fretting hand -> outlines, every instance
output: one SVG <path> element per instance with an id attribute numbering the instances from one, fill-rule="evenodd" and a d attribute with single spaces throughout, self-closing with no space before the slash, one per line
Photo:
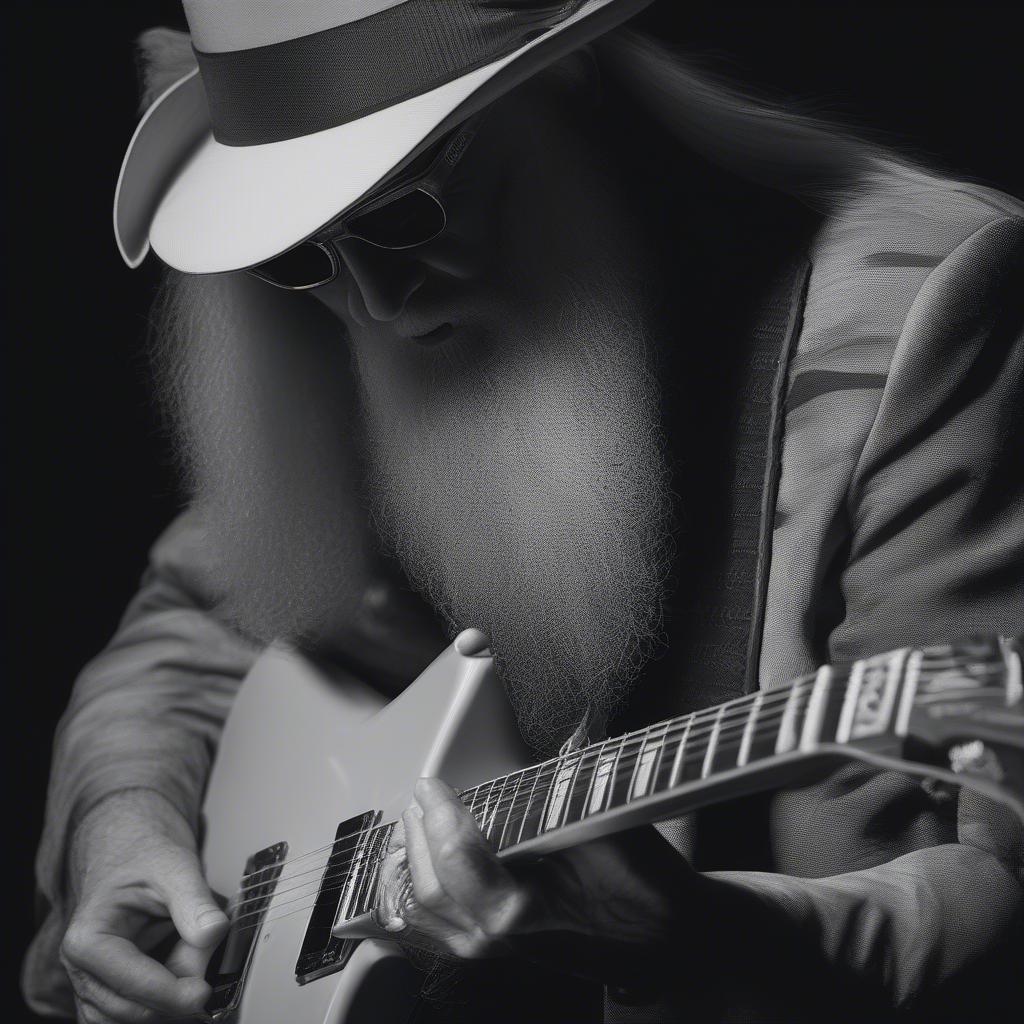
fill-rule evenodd
<path id="1" fill-rule="evenodd" d="M 576 973 L 607 980 L 608 973 L 664 953 L 677 930 L 681 914 L 700 879 L 651 827 L 590 843 L 522 865 L 505 865 L 492 851 L 468 809 L 449 786 L 437 779 L 423 778 L 415 786 L 414 801 L 393 833 L 383 873 L 382 898 L 376 914 L 381 925 L 403 943 L 437 949 L 461 958 L 477 958 L 516 953 Z"/>

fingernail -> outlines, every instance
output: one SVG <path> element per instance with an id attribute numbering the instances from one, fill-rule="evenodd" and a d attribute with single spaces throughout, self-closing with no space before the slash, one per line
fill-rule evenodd
<path id="1" fill-rule="evenodd" d="M 408 807 L 405 813 L 409 814 L 419 819 L 423 819 L 423 811 L 421 806 L 414 800 Z"/>
<path id="2" fill-rule="evenodd" d="M 405 926 L 405 921 L 400 917 L 396 916 L 387 920 L 384 925 L 385 930 L 389 932 L 395 932 L 403 930 Z"/>

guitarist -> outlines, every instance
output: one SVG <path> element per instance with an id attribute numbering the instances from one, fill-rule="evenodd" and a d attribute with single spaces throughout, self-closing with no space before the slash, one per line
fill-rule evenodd
<path id="1" fill-rule="evenodd" d="M 483 54 L 450 53 L 442 69 L 402 58 L 448 5 L 413 3 L 260 4 L 232 22 L 232 0 L 188 0 L 192 37 L 157 29 L 142 38 L 147 108 L 199 63 L 218 147 L 195 148 L 206 121 L 175 140 L 171 123 L 137 137 L 118 195 L 119 245 L 134 265 L 151 245 L 170 267 L 157 307 L 156 376 L 174 419 L 192 495 L 187 509 L 155 544 L 148 570 L 111 643 L 81 674 L 58 732 L 37 880 L 48 909 L 25 966 L 25 993 L 36 1011 L 90 1022 L 137 1022 L 197 1013 L 208 994 L 202 966 L 227 923 L 201 876 L 195 844 L 204 779 L 235 690 L 265 643 L 284 635 L 395 694 L 439 651 L 456 625 L 486 630 L 526 737 L 546 755 L 574 733 L 612 732 L 713 703 L 836 661 L 912 643 L 1021 628 L 1024 535 L 1022 205 L 1010 196 L 940 177 L 899 157 L 710 80 L 644 37 L 611 29 L 640 3 L 508 4 L 530 29 L 504 46 L 521 74 L 498 79 L 461 135 L 457 120 L 397 177 L 418 198 L 382 216 L 335 217 L 366 202 L 344 145 L 317 155 L 329 132 L 358 131 L 376 182 L 401 159 L 399 105 L 454 81 L 468 96 Z M 399 836 L 409 855 L 411 894 L 389 924 L 400 942 L 463 960 L 492 960 L 491 980 L 512 977 L 516 962 L 543 963 L 546 1001 L 526 1011 L 504 991 L 487 1005 L 434 1008 L 467 1019 L 764 1020 L 984 1014 L 1016 976 L 1023 902 L 1020 829 L 982 798 L 952 795 L 895 773 L 847 766 L 802 787 L 571 851 L 513 872 L 498 863 L 445 783 L 421 780 Z M 302 40 L 323 33 L 361 76 L 338 95 Z M 276 257 L 331 221 L 326 241 L 289 262 Z M 278 61 L 309 61 L 309 75 L 252 75 Z M 231 211 L 242 168 L 254 192 L 243 213 Z M 605 986 L 603 1000 L 564 985 L 569 974 Z M 583 25 L 570 46 L 528 47 Z M 334 110 L 358 85 L 364 111 Z M 465 3 L 462 18 L 484 17 L 494 5 Z M 229 58 L 252 49 L 262 58 L 247 70 Z M 279 103 L 272 80 L 300 90 Z M 259 161 L 274 146 L 273 174 Z"/>

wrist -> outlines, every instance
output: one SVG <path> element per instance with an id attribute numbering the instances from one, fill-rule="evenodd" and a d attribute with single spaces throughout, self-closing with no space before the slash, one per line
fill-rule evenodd
<path id="1" fill-rule="evenodd" d="M 173 803 L 158 790 L 145 787 L 134 787 L 108 793 L 86 808 L 72 813 L 68 827 L 67 868 L 66 889 L 77 900 L 77 884 L 97 861 L 116 863 L 121 858 L 127 858 L 147 840 L 157 837 L 162 841 L 192 848 L 196 847 L 196 837 L 187 819 Z"/>

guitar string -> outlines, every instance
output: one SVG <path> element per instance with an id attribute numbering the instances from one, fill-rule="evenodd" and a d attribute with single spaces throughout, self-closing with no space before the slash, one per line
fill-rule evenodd
<path id="1" fill-rule="evenodd" d="M 607 747 L 609 756 L 614 760 L 616 776 L 628 769 L 630 773 L 630 784 L 648 740 L 655 735 L 660 755 L 673 734 L 684 733 L 686 741 L 699 740 L 719 729 L 719 742 L 730 739 L 740 728 L 745 732 L 750 722 L 750 715 L 742 723 L 736 722 L 736 716 L 723 713 L 729 702 L 711 709 L 712 713 L 679 720 L 667 720 L 619 737 L 612 738 L 584 749 L 480 784 L 461 793 L 461 799 L 473 792 L 470 808 L 485 787 L 503 783 L 498 799 L 492 806 L 490 792 L 479 812 L 482 817 L 478 824 L 482 827 L 489 821 L 488 831 L 503 813 L 506 817 L 506 829 L 513 809 L 529 805 L 538 786 L 563 770 L 572 771 L 574 781 L 585 758 L 593 758 L 591 781 Z M 273 898 L 324 881 L 324 869 L 330 871 L 330 859 L 354 849 L 382 825 L 377 825 L 355 834 L 347 844 L 339 847 L 327 860 L 306 871 L 293 873 L 277 879 L 276 884 L 315 873 L 318 877 L 287 889 L 276 889 Z M 527 793 L 523 794 L 520 787 L 515 788 L 511 796 L 506 797 L 504 793 L 510 779 L 534 770 L 538 771 Z M 764 711 L 769 698 L 767 694 L 758 710 L 756 725 L 771 724 L 785 715 L 785 708 Z M 771 696 L 788 699 L 799 684 L 806 684 L 808 699 L 813 675 Z M 848 678 L 830 678 L 829 687 L 837 694 L 844 692 L 849 684 Z M 682 763 L 689 764 L 707 757 L 706 749 L 683 756 Z M 265 886 L 267 881 L 263 880 L 250 885 L 249 889 Z M 266 899 L 264 894 L 252 897 L 251 901 Z M 693 727 L 699 716 L 703 725 Z M 248 901 L 243 900 L 235 907 L 244 907 Z M 347 872 L 352 865 L 346 865 L 341 872 Z M 549 795 L 545 791 L 545 805 Z"/>
<path id="2" fill-rule="evenodd" d="M 302 900 L 314 894 L 310 892 L 282 903 L 276 903 L 279 896 L 315 885 L 322 885 L 323 881 L 332 880 L 328 874 L 320 874 L 317 878 L 286 889 L 277 889 L 269 896 L 265 894 L 253 897 L 236 905 L 234 921 L 240 920 L 246 916 L 262 913 L 264 908 L 237 914 L 238 910 L 247 905 L 269 899 L 275 901 L 276 905 L 273 909 Z M 741 746 L 743 734 L 746 730 L 746 722 L 740 729 L 740 724 L 735 722 L 721 728 L 719 734 L 719 740 L 716 746 L 716 752 L 729 744 Z M 493 808 L 489 808 L 487 818 L 496 817 L 503 810 L 507 813 L 514 807 L 527 805 L 530 801 L 528 797 L 521 799 L 517 798 L 503 807 L 500 800 Z M 635 771 L 640 755 L 640 750 L 626 754 L 617 755 L 617 763 L 628 769 L 632 780 L 632 775 Z M 335 877 L 344 877 L 344 881 L 335 886 L 322 887 L 317 890 L 317 898 L 324 893 L 343 887 L 347 884 L 351 869 L 351 865 L 345 865 Z M 695 751 L 691 754 L 684 753 L 680 761 L 681 765 L 687 766 L 706 759 L 707 749 L 700 751 Z M 372 833 L 387 827 L 393 828 L 398 822 L 393 821 L 379 824 L 361 834 L 365 837 Z M 714 731 L 713 727 L 709 729 L 703 729 L 696 733 L 692 732 L 686 737 L 687 743 L 691 738 L 696 738 Z M 538 782 L 545 776 L 550 777 L 557 772 L 553 768 L 538 776 Z M 773 712 L 771 716 L 766 716 L 765 720 L 772 718 L 781 718 L 784 714 L 784 710 Z M 387 854 L 386 848 L 377 855 L 375 863 L 379 864 Z M 600 811 L 592 812 L 579 820 L 583 820 L 587 817 L 594 816 L 612 808 L 604 807 Z M 635 742 L 643 737 L 637 736 L 631 736 L 630 742 Z M 316 871 L 322 872 L 326 866 L 329 872 L 329 866 L 321 865 Z M 614 787 L 610 786 L 607 799 L 611 797 Z M 362 870 L 368 870 L 369 863 L 364 862 Z M 632 763 L 628 761 L 623 762 L 623 757 L 632 759 Z M 260 883 L 266 885 L 271 884 L 271 880 Z M 593 748 L 588 748 L 588 753 L 594 753 Z M 662 723 L 657 723 L 652 729 L 657 728 Z M 620 769 L 616 766 L 616 775 Z M 292 879 L 297 876 L 286 876 Z M 597 760 L 594 765 L 596 771 Z M 544 834 L 538 831 L 537 835 Z M 315 906 L 315 902 L 309 906 Z M 601 756 L 599 751 L 598 760 Z"/>
<path id="3" fill-rule="evenodd" d="M 474 800 L 486 786 L 502 782 L 503 787 L 495 804 L 490 805 L 490 792 L 480 812 L 484 815 L 478 823 L 481 827 L 488 821 L 487 834 L 500 816 L 505 815 L 506 823 L 502 830 L 503 835 L 513 810 L 529 804 L 538 784 L 565 769 L 572 770 L 574 782 L 585 758 L 593 757 L 591 782 L 607 746 L 615 759 L 615 776 L 624 768 L 630 771 L 630 787 L 648 739 L 654 736 L 659 746 L 659 757 L 673 733 L 687 732 L 686 741 L 701 738 L 719 729 L 717 751 L 725 742 L 731 742 L 740 730 L 740 723 L 735 722 L 737 707 L 730 716 L 725 709 L 742 701 L 754 703 L 757 695 L 745 695 L 698 714 L 677 720 L 670 719 L 594 745 L 482 783 L 460 793 L 460 799 L 473 792 Z M 313 868 L 274 879 L 255 882 L 239 891 L 245 891 L 315 873 L 319 877 L 286 889 L 276 889 L 270 897 L 275 900 L 280 896 L 330 879 L 330 860 L 352 850 L 378 830 L 397 823 L 389 822 L 370 827 L 353 835 L 346 845 L 339 847 L 323 862 Z M 787 699 L 802 685 L 808 688 L 807 697 L 816 675 L 802 678 L 774 693 L 764 692 L 755 725 L 768 724 L 784 716 L 785 709 L 761 713 L 771 697 L 777 703 L 783 696 Z M 536 770 L 537 774 L 528 796 L 522 798 L 517 788 L 512 797 L 505 798 L 504 791 L 511 778 Z M 829 689 L 838 695 L 848 689 L 850 678 L 838 679 L 833 677 L 828 680 Z M 682 756 L 681 764 L 690 764 L 706 757 L 707 749 Z M 265 894 L 251 897 L 236 903 L 235 910 L 268 898 Z M 1000 671 L 1001 666 L 987 666 L 982 670 L 987 673 Z M 746 732 L 750 721 L 749 716 L 742 724 L 742 732 Z M 346 864 L 341 873 L 347 876 L 352 864 Z M 378 862 L 387 854 L 385 849 L 378 854 Z M 287 863 L 293 863 L 310 855 L 302 855 Z M 703 724 L 695 728 L 693 723 L 703 718 Z M 633 744 L 639 744 L 636 750 L 626 751 Z M 564 810 L 572 803 L 571 794 Z M 270 870 L 277 865 L 273 865 L 260 871 Z"/>
<path id="4" fill-rule="evenodd" d="M 764 690 L 756 694 L 744 695 L 721 704 L 686 715 L 656 723 L 644 728 L 588 746 L 583 752 L 590 752 L 601 746 L 630 741 L 668 723 L 671 728 L 684 728 L 692 718 L 693 723 L 712 720 L 724 709 L 730 709 L 728 715 L 722 715 L 723 721 L 748 709 L 732 706 L 743 704 L 752 706 L 760 694 L 762 698 L 761 707 L 788 698 L 797 687 L 808 685 L 816 679 L 816 672 L 792 681 L 776 690 Z M 345 848 L 336 846 L 339 840 L 250 873 L 249 879 L 260 873 L 295 864 L 310 857 L 330 851 L 334 848 L 335 853 L 343 852 Z M 484 781 L 461 792 L 460 798 L 474 791 L 478 793 L 489 784 L 547 766 L 562 759 L 557 756 L 507 775 Z M 945 659 L 929 656 L 928 670 L 934 672 L 946 667 L 962 669 L 962 662 L 951 657 Z M 350 843 L 349 849 L 354 848 L 369 831 L 378 826 L 370 826 L 346 838 Z M 981 666 L 985 672 L 1000 672 L 1003 668 L 1002 662 Z M 254 888 L 263 883 L 257 880 L 252 882 L 249 887 Z M 322 870 L 322 864 L 309 870 L 314 871 Z M 279 879 L 298 877 L 297 873 Z M 832 680 L 834 686 L 837 680 Z"/>
<path id="5" fill-rule="evenodd" d="M 657 737 L 659 743 L 665 743 L 681 732 L 686 732 L 690 715 L 682 720 L 669 720 L 594 744 L 565 756 L 553 758 L 466 789 L 459 794 L 460 799 L 473 792 L 477 795 L 489 785 L 493 785 L 536 770 L 535 786 L 569 765 L 574 767 L 587 756 L 600 758 L 606 746 L 610 752 L 621 748 L 620 758 L 634 756 L 633 752 L 626 754 L 626 748 L 637 743 L 646 742 L 650 735 L 667 724 L 668 728 Z M 350 852 L 381 825 L 373 825 L 347 837 L 343 844 L 332 851 L 332 844 L 285 861 L 259 869 L 257 873 L 266 873 L 277 867 L 294 864 L 318 853 L 329 853 L 328 857 L 317 865 L 302 871 L 279 876 L 274 880 L 277 885 L 309 874 L 322 872 L 334 857 Z M 691 723 L 686 741 L 700 739 L 714 731 L 715 719 L 719 719 L 719 727 L 727 732 L 740 724 L 735 721 L 736 715 L 719 715 L 719 708 L 726 708 L 725 704 L 716 706 L 714 715 L 702 715 L 701 725 Z M 488 808 L 489 816 L 512 809 L 511 798 L 501 795 L 497 805 Z M 252 880 L 255 872 L 249 875 L 248 883 L 238 890 L 239 894 L 266 885 L 267 879 Z M 759 712 L 757 722 L 767 724 L 782 716 L 774 711 L 763 716 Z M 516 794 L 517 801 L 524 804 L 529 801 L 528 795 Z M 788 699 L 793 691 L 788 689 L 784 695 Z M 766 702 L 762 702 L 758 712 L 764 708 Z M 749 718 L 742 723 L 745 730 Z M 276 890 L 280 893 L 291 890 Z"/>
<path id="6" fill-rule="evenodd" d="M 251 924 L 234 930 L 243 932 L 252 928 L 258 927 L 263 923 L 270 923 L 292 915 L 296 913 L 301 913 L 316 906 L 317 900 L 312 903 L 296 908 L 291 911 L 287 911 L 282 914 L 274 914 L 273 912 L 278 910 L 282 907 L 301 901 L 307 897 L 301 896 L 283 903 L 278 903 L 270 909 L 270 913 L 265 919 L 261 918 Z M 340 888 L 344 888 L 348 883 L 348 871 L 339 873 L 345 875 L 344 881 L 340 882 L 336 885 L 323 888 L 319 893 L 335 891 Z M 696 752 L 690 756 L 683 755 L 683 762 L 692 762 L 703 759 L 706 755 L 706 751 L 702 752 Z M 386 848 L 383 844 L 376 855 L 375 860 L 370 863 L 376 867 L 385 856 L 387 852 Z M 729 735 L 725 739 L 726 743 L 736 743 L 737 739 L 736 735 L 737 731 L 736 726 L 731 726 L 728 731 Z M 249 916 L 258 916 L 268 911 L 265 907 L 239 916 L 236 921 Z M 368 831 L 371 832 L 386 828 L 393 828 L 396 822 L 390 822 L 373 827 L 375 828 Z M 364 891 L 367 894 L 373 892 L 373 887 L 377 880 L 372 877 Z M 663 723 L 655 723 L 654 725 L 638 732 L 644 734 L 654 730 L 665 724 Z M 269 902 L 275 901 L 280 893 L 276 892 L 261 898 Z M 982 670 L 986 673 L 1000 671 L 1000 666 L 994 666 L 990 667 L 986 667 Z M 848 687 L 849 682 L 848 678 L 842 682 L 842 687 Z M 641 737 L 631 734 L 626 734 L 632 739 L 637 739 Z M 362 892 L 356 898 L 360 900 L 364 897 Z M 740 745 L 742 743 L 742 734 L 739 738 Z M 632 771 L 635 771 L 636 764 L 634 763 Z M 602 808 L 602 810 L 607 810 L 611 808 Z M 544 833 L 538 832 L 537 836 Z M 719 709 L 725 706 L 719 705 Z M 594 748 L 588 748 L 589 752 Z M 623 737 L 619 739 L 624 739 L 627 737 Z M 580 752 L 582 754 L 588 751 Z M 368 863 L 367 868 L 371 865 Z M 718 747 L 716 744 L 716 752 Z"/>
<path id="7" fill-rule="evenodd" d="M 339 872 L 339 876 L 345 876 L 337 884 L 324 887 L 318 890 L 316 899 L 311 902 L 282 913 L 275 913 L 283 907 L 302 902 L 314 894 L 310 893 L 282 902 L 277 902 L 277 897 L 284 893 L 277 892 L 254 899 L 250 902 L 273 901 L 274 905 L 270 908 L 262 907 L 238 915 L 232 919 L 233 932 L 238 933 L 257 927 L 264 923 L 268 924 L 315 907 L 320 895 L 345 888 L 349 879 L 348 871 Z M 257 917 L 256 921 L 238 928 L 233 927 L 241 920 L 248 917 Z M 375 827 L 374 829 L 393 828 L 398 822 L 387 822 Z M 702 759 L 704 755 L 702 753 L 683 759 L 692 762 Z M 375 866 L 381 862 L 387 851 L 377 856 Z M 267 918 L 259 918 L 263 913 L 267 913 Z"/>
<path id="8" fill-rule="evenodd" d="M 542 773 L 549 772 L 557 764 L 577 755 L 584 756 L 605 747 L 624 746 L 647 738 L 648 734 L 666 725 L 668 729 L 662 739 L 667 740 L 672 732 L 684 731 L 689 724 L 692 738 L 698 738 L 713 731 L 715 719 L 720 719 L 722 724 L 734 721 L 739 714 L 748 714 L 756 701 L 756 695 L 745 695 L 731 701 L 684 716 L 655 723 L 650 726 L 601 741 L 563 757 L 557 756 L 519 770 L 479 783 L 460 792 L 460 798 L 472 793 L 477 794 L 489 785 L 537 770 L 539 783 Z M 253 880 L 255 875 L 298 863 L 318 854 L 329 853 L 333 856 L 354 849 L 363 838 L 379 826 L 370 826 L 345 838 L 346 846 L 336 846 L 339 840 L 272 865 L 259 869 L 248 876 L 249 884 L 240 888 L 239 892 L 265 884 L 263 880 Z M 816 677 L 810 676 L 796 681 L 777 691 L 761 691 L 763 695 L 759 711 L 784 699 L 788 700 L 799 686 L 806 685 Z M 327 860 L 312 868 L 278 877 L 278 883 L 316 871 L 322 870 Z M 741 702 L 750 706 L 730 707 Z M 758 721 L 763 720 L 759 712 Z"/>

